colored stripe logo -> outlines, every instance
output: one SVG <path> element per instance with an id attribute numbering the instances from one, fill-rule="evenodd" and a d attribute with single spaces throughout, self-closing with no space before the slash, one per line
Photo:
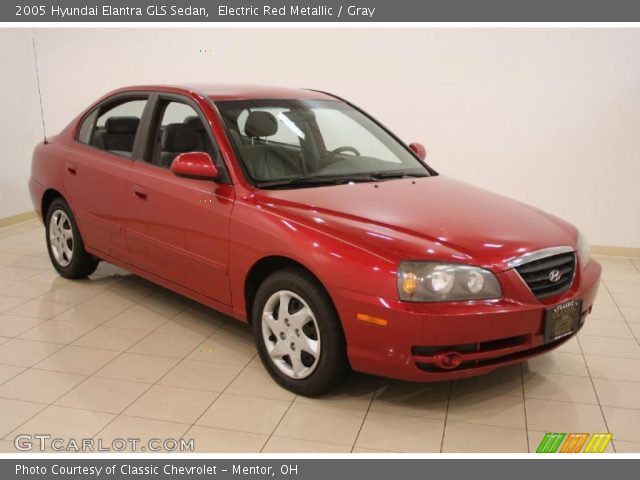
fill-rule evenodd
<path id="1" fill-rule="evenodd" d="M 546 433 L 538 446 L 536 453 L 603 453 L 610 442 L 612 438 L 612 433 L 596 433 L 592 434 L 586 433 Z"/>

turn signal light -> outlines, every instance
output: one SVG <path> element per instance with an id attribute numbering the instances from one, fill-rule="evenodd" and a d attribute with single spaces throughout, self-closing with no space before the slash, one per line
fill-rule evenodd
<path id="1" fill-rule="evenodd" d="M 413 294 L 417 287 L 417 283 L 418 277 L 413 273 L 406 273 L 402 281 L 402 290 L 407 294 Z"/>

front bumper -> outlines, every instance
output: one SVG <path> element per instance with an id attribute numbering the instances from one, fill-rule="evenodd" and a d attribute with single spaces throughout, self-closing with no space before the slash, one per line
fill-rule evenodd
<path id="1" fill-rule="evenodd" d="M 546 308 L 574 299 L 582 299 L 581 327 L 590 312 L 598 290 L 601 266 L 592 259 L 583 270 L 577 271 L 570 289 L 556 296 L 538 301 L 514 269 L 497 274 L 503 289 L 503 298 L 491 301 L 436 303 L 410 303 L 376 297 L 342 289 L 331 291 L 341 318 L 347 340 L 349 361 L 354 370 L 381 376 L 413 381 L 447 380 L 482 375 L 503 366 L 515 363 L 556 348 L 572 336 L 550 343 L 544 344 L 544 318 Z M 357 320 L 358 313 L 386 320 L 387 326 L 375 325 Z M 446 352 L 454 353 L 456 368 L 450 368 L 443 356 Z"/>

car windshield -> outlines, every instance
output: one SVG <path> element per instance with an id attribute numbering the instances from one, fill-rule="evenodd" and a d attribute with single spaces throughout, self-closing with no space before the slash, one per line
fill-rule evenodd
<path id="1" fill-rule="evenodd" d="M 396 178 L 430 176 L 428 168 L 403 145 L 363 113 L 343 102 L 332 100 L 258 100 L 217 101 L 216 104 L 245 170 L 258 188 L 297 188 L 353 182 L 375 181 Z"/>

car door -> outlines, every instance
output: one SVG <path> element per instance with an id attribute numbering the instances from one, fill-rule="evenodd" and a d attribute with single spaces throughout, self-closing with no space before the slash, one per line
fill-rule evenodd
<path id="1" fill-rule="evenodd" d="M 140 141 L 140 124 L 148 103 L 148 95 L 141 93 L 131 93 L 110 98 L 87 114 L 80 123 L 77 136 L 78 146 L 67 158 L 63 172 L 63 184 L 77 220 L 85 243 L 90 250 L 127 263 L 130 258 L 124 228 L 123 219 L 127 194 L 128 180 L 136 153 L 136 148 Z"/>
<path id="2" fill-rule="evenodd" d="M 145 161 L 135 161 L 128 184 L 129 192 L 127 207 L 127 234 L 133 261 L 146 271 L 225 304 L 231 303 L 228 273 L 229 255 L 229 222 L 234 200 L 234 188 L 228 181 L 226 171 L 212 134 L 199 107 L 182 96 L 161 96 L 155 99 L 146 144 Z M 217 163 L 221 176 L 217 181 L 177 177 L 170 170 L 171 161 L 179 154 L 188 151 L 206 151 Z"/>

